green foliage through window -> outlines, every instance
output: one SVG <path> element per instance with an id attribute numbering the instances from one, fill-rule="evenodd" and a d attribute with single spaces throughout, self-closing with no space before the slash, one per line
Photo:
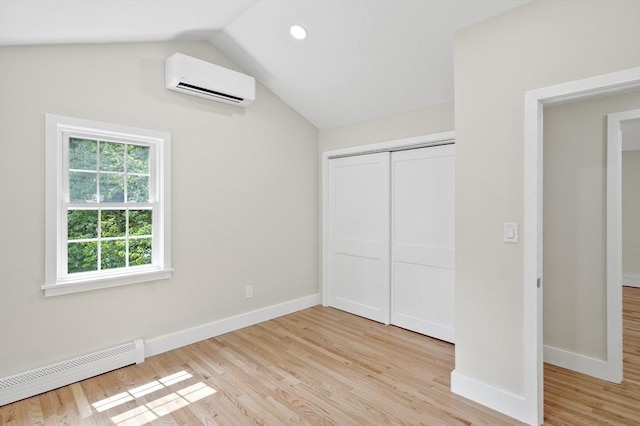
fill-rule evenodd
<path id="1" fill-rule="evenodd" d="M 67 217 L 68 229 L 68 240 L 84 239 L 97 238 L 98 222 L 98 210 L 70 210 Z"/>
<path id="2" fill-rule="evenodd" d="M 97 259 L 98 255 L 97 250 L 97 242 L 77 242 L 77 243 L 68 243 L 68 269 L 69 273 L 76 272 L 80 272 L 93 271 L 97 270 Z"/>
<path id="3" fill-rule="evenodd" d="M 74 273 L 152 264 L 152 238 L 153 213 L 151 209 L 102 209 L 97 207 L 93 209 L 70 209 L 67 213 L 67 224 L 68 246 L 67 261 L 68 273 Z"/>
<path id="4" fill-rule="evenodd" d="M 105 171 L 124 172 L 124 160 L 125 144 L 109 142 L 100 142 L 100 170 Z"/>
<path id="5" fill-rule="evenodd" d="M 141 145 L 105 141 L 74 138 L 70 138 L 68 147 L 69 165 L 69 195 L 71 203 L 120 202 L 135 202 L 140 203 L 149 202 L 150 170 L 150 147 Z"/>
<path id="6" fill-rule="evenodd" d="M 76 170 L 95 171 L 97 163 L 97 148 L 98 142 L 94 140 L 90 140 L 74 138 L 70 138 L 69 145 L 69 168 Z"/>
<path id="7" fill-rule="evenodd" d="M 95 201 L 94 197 L 97 197 L 97 173 L 93 172 L 70 172 L 69 173 L 70 197 L 70 202 L 75 203 L 82 203 Z"/>
<path id="8" fill-rule="evenodd" d="M 134 173 L 149 174 L 149 157 L 150 151 L 149 147 L 145 146 L 133 145 L 128 145 L 127 148 L 128 157 L 127 158 L 127 165 L 129 173 Z"/>
<path id="9" fill-rule="evenodd" d="M 149 194 L 148 190 L 149 184 L 149 180 L 147 176 L 129 175 L 127 183 L 128 192 L 127 197 L 129 202 L 146 202 L 149 198 Z"/>
<path id="10" fill-rule="evenodd" d="M 130 235 L 140 236 L 151 235 L 152 231 L 152 211 L 148 209 L 144 210 L 129 210 L 129 223 Z"/>
<path id="11" fill-rule="evenodd" d="M 109 241 L 105 241 L 101 243 L 101 269 L 121 268 L 126 266 L 126 240 L 111 240 Z"/>
<path id="12" fill-rule="evenodd" d="M 151 264 L 152 258 L 152 244 L 150 238 L 145 238 L 141 239 L 130 239 L 130 265 L 142 265 Z"/>
<path id="13" fill-rule="evenodd" d="M 101 210 L 101 237 L 124 237 L 126 234 L 126 210 Z"/>
<path id="14" fill-rule="evenodd" d="M 121 174 L 99 173 L 100 181 L 100 201 L 109 202 L 124 202 L 124 175 Z"/>

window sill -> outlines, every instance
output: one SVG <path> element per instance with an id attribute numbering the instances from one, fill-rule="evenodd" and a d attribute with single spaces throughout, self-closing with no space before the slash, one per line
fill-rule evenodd
<path id="1" fill-rule="evenodd" d="M 48 284 L 41 286 L 45 297 L 57 296 L 94 290 L 121 286 L 171 278 L 173 269 L 155 269 L 138 272 L 131 272 L 121 275 L 96 277 L 96 278 L 67 281 L 63 281 L 53 284 Z"/>

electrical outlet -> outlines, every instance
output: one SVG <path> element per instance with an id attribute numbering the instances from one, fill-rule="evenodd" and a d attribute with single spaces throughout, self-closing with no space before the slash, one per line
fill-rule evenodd
<path id="1" fill-rule="evenodd" d="M 253 296 L 253 286 L 251 285 L 247 286 L 246 287 L 246 298 L 252 298 Z"/>

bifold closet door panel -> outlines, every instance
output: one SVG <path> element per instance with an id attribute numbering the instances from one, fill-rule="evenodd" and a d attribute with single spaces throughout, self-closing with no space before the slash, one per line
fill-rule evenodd
<path id="1" fill-rule="evenodd" d="M 389 324 L 389 299 L 390 285 L 389 278 L 390 226 L 389 207 L 390 203 L 389 166 L 389 153 L 377 153 L 329 160 L 329 177 L 330 240 L 329 259 L 329 305 L 385 324 Z"/>
<path id="2" fill-rule="evenodd" d="M 392 217 L 391 250 L 391 323 L 427 335 L 450 342 L 454 342 L 454 214 L 454 145 L 441 146 L 394 152 L 391 157 Z"/>

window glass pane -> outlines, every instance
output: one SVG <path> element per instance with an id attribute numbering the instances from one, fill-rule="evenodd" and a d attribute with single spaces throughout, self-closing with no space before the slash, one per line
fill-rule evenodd
<path id="1" fill-rule="evenodd" d="M 140 173 L 149 174 L 149 158 L 150 148 L 146 146 L 132 145 L 127 146 L 128 153 L 127 164 L 127 168 L 128 172 L 135 173 Z"/>
<path id="2" fill-rule="evenodd" d="M 152 235 L 152 210 L 130 210 L 129 215 L 129 235 L 137 236 L 148 235 Z"/>
<path id="3" fill-rule="evenodd" d="M 97 270 L 97 242 L 83 242 L 79 243 L 68 243 L 68 273 L 72 273 Z"/>
<path id="4" fill-rule="evenodd" d="M 141 239 L 133 239 L 129 240 L 129 266 L 152 264 L 152 245 L 151 238 L 143 238 Z"/>
<path id="5" fill-rule="evenodd" d="M 89 172 L 69 172 L 69 190 L 70 202 L 74 203 L 97 202 L 97 174 Z"/>
<path id="6" fill-rule="evenodd" d="M 101 237 L 124 237 L 126 234 L 126 210 L 102 210 L 101 215 Z"/>
<path id="7" fill-rule="evenodd" d="M 98 210 L 68 210 L 68 220 L 67 224 L 68 230 L 68 240 L 81 239 L 97 238 L 98 220 Z"/>
<path id="8" fill-rule="evenodd" d="M 69 168 L 72 169 L 97 171 L 97 141 L 93 140 L 80 139 L 76 138 L 69 138 Z"/>
<path id="9" fill-rule="evenodd" d="M 100 195 L 101 201 L 108 202 L 124 202 L 124 174 L 116 174 L 100 173 Z"/>
<path id="10" fill-rule="evenodd" d="M 145 176 L 133 176 L 129 175 L 127 179 L 127 197 L 129 202 L 149 202 L 149 197 L 148 185 L 149 179 Z"/>
<path id="11" fill-rule="evenodd" d="M 100 142 L 100 171 L 109 171 L 124 172 L 124 157 L 125 145 L 121 143 L 105 142 Z"/>
<path id="12" fill-rule="evenodd" d="M 101 269 L 121 268 L 126 266 L 126 245 L 125 240 L 114 240 L 110 241 L 103 241 L 101 244 Z"/>

